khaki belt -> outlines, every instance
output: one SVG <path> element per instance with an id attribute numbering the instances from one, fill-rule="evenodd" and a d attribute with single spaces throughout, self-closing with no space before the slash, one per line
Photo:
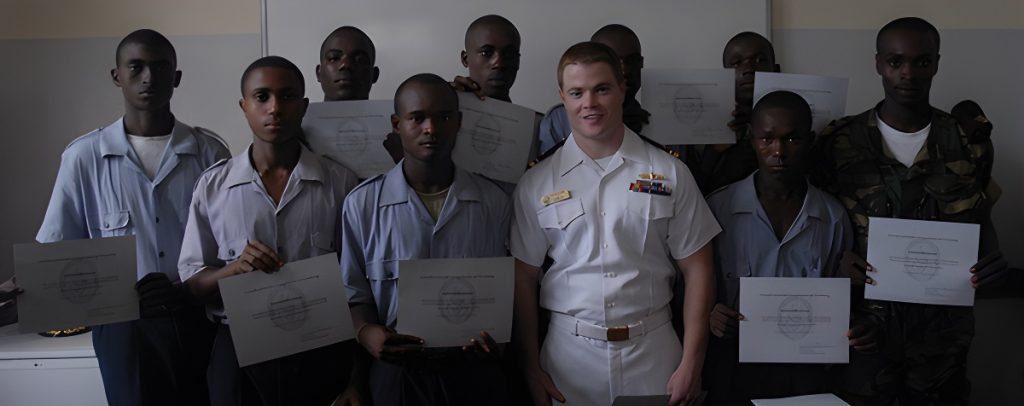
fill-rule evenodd
<path id="1" fill-rule="evenodd" d="M 551 312 L 551 324 L 567 331 L 574 335 L 605 341 L 623 341 L 642 336 L 665 324 L 671 320 L 671 312 L 667 307 L 657 312 L 644 318 L 638 322 L 625 325 L 608 327 L 596 325 L 569 315 Z"/>

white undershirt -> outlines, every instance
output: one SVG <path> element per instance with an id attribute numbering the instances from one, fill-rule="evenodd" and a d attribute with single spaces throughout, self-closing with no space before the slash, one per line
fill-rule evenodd
<path id="1" fill-rule="evenodd" d="M 593 160 L 601 169 L 603 171 L 607 168 L 611 161 L 614 156 L 614 154 L 603 158 Z"/>
<path id="2" fill-rule="evenodd" d="M 905 166 L 908 167 L 912 166 L 917 155 L 924 146 L 930 131 L 931 123 L 919 131 L 911 133 L 902 132 L 888 125 L 876 114 L 879 129 L 882 135 L 884 144 L 897 160 Z"/>
<path id="3" fill-rule="evenodd" d="M 164 151 L 168 144 L 172 134 L 161 136 L 154 136 L 150 137 L 127 134 L 129 141 L 136 153 L 143 167 L 145 173 L 152 181 L 159 169 Z"/>

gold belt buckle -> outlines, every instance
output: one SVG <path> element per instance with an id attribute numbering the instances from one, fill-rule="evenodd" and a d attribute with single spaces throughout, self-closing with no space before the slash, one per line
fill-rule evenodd
<path id="1" fill-rule="evenodd" d="M 629 339 L 629 327 L 623 326 L 613 327 L 607 329 L 606 334 L 607 341 L 624 341 Z"/>

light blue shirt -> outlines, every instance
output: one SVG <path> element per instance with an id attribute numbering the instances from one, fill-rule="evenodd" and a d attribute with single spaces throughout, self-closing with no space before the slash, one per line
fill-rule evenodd
<path id="1" fill-rule="evenodd" d="M 228 149 L 212 133 L 176 121 L 156 174 L 152 180 L 147 176 L 124 131 L 123 119 L 119 119 L 107 127 L 98 129 L 71 142 L 62 155 L 60 167 L 45 217 L 36 238 L 40 242 L 136 235 L 137 277 L 141 278 L 151 272 L 163 272 L 172 281 L 178 281 L 177 260 L 182 242 L 193 186 L 204 170 L 219 160 L 229 157 Z"/>
<path id="2" fill-rule="evenodd" d="M 436 223 L 415 191 L 407 184 L 401 162 L 385 174 L 369 179 L 354 190 L 345 201 L 341 223 L 341 269 L 351 303 L 376 304 L 379 322 L 391 328 L 397 325 L 399 261 L 409 259 L 499 257 L 507 255 L 506 243 L 511 215 L 511 206 L 508 195 L 490 180 L 457 168 L 443 207 Z"/>
<path id="3" fill-rule="evenodd" d="M 538 156 L 542 155 L 559 143 L 563 141 L 568 137 L 572 130 L 563 104 L 556 105 L 545 115 L 540 124 L 538 135 L 539 140 Z"/>
<path id="4" fill-rule="evenodd" d="M 257 240 L 272 248 L 284 262 L 291 262 L 336 251 L 338 213 L 346 194 L 356 186 L 356 175 L 339 164 L 317 156 L 303 146 L 299 159 L 288 180 L 279 203 L 275 204 L 250 161 L 251 146 L 242 153 L 209 169 L 197 182 L 190 207 L 184 242 L 178 264 L 181 280 L 186 281 L 205 267 L 221 267 L 238 259 L 250 240 Z M 222 306 L 212 304 L 207 310 L 215 315 L 222 315 Z"/>
<path id="5" fill-rule="evenodd" d="M 808 184 L 808 189 L 801 209 L 783 239 L 779 241 L 759 200 L 755 188 L 755 173 L 708 196 L 709 206 L 724 230 L 715 238 L 716 266 L 718 271 L 719 293 L 718 301 L 735 309 L 738 303 L 739 277 L 836 277 L 842 253 L 852 246 L 852 231 L 845 208 L 835 198 Z"/>

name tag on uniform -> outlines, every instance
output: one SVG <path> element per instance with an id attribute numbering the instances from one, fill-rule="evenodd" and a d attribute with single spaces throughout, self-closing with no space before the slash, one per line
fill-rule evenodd
<path id="1" fill-rule="evenodd" d="M 569 190 L 563 190 L 551 193 L 542 197 L 540 201 L 545 206 L 555 203 L 563 201 L 571 198 L 571 194 Z"/>

